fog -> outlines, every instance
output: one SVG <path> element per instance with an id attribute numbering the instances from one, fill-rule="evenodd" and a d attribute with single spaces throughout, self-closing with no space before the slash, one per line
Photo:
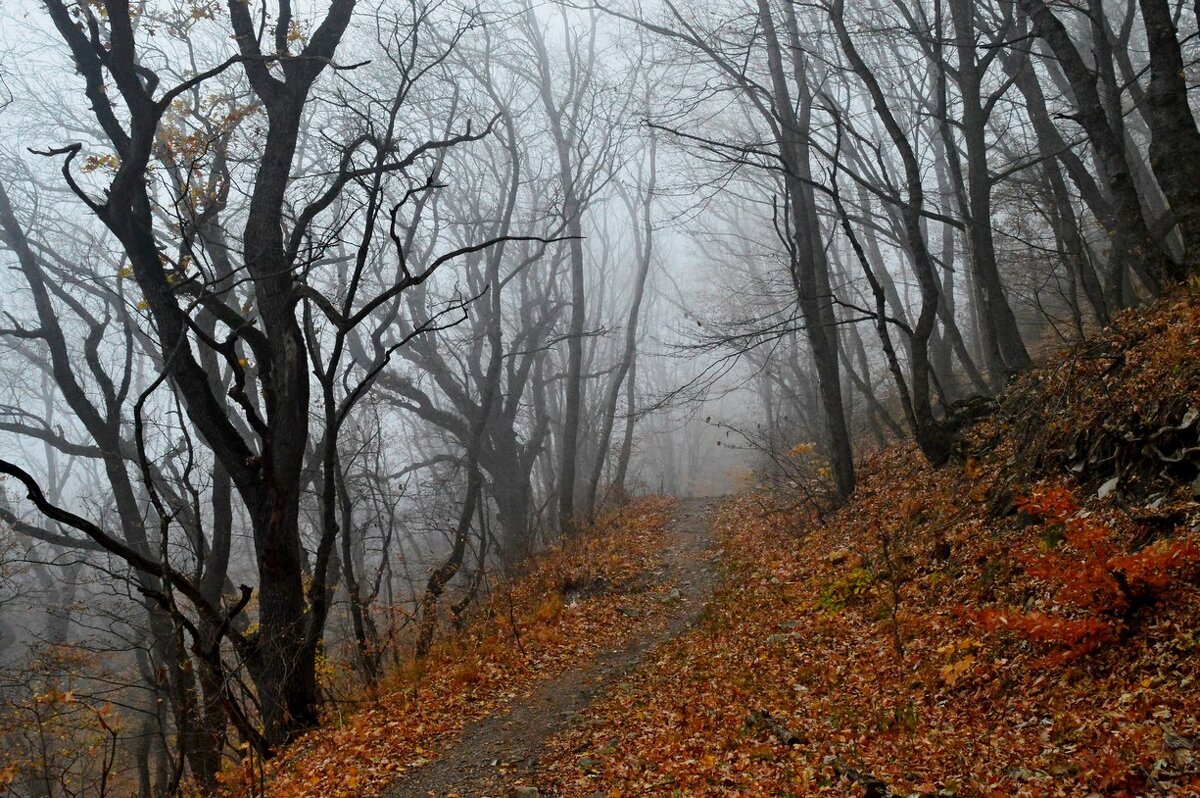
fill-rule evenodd
<path id="1" fill-rule="evenodd" d="M 633 495 L 722 495 L 756 484 L 834 503 L 854 491 L 854 460 L 910 434 L 933 464 L 952 457 L 954 429 L 1046 348 L 1076 339 L 1118 310 L 1156 294 L 1189 255 L 1190 216 L 1169 212 L 1196 186 L 1163 166 L 1188 162 L 1187 119 L 1161 112 L 1181 90 L 1162 83 L 1174 56 L 1191 65 L 1195 15 L 1174 7 L 1180 33 L 1157 51 L 1146 42 L 1167 3 L 1090 3 L 1091 15 L 1030 0 L 592 4 L 416 0 L 287 2 L 9 0 L 0 11 L 0 722 L 0 759 L 16 795 L 92 794 L 101 780 L 147 796 L 213 786 L 222 762 L 249 748 L 268 756 L 312 724 L 336 693 L 317 671 L 331 661 L 367 682 L 424 651 L 498 578 Z M 103 706 L 121 718 L 110 736 L 94 721 Z"/>

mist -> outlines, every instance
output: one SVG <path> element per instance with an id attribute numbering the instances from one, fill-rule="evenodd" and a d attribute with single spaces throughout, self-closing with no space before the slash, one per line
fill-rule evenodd
<path id="1" fill-rule="evenodd" d="M 1183 276 L 1195 253 L 1200 140 L 1187 98 L 1197 25 L 1192 9 L 1148 0 L 1085 4 L 1091 12 L 1031 0 L 644 3 L 466 2 L 17 0 L 0 9 L 0 752 L 12 795 L 178 794 L 184 784 L 211 792 L 223 767 L 249 748 L 268 758 L 314 726 L 338 693 L 321 674 L 331 664 L 367 684 L 423 654 L 471 612 L 492 579 L 520 574 L 533 558 L 637 495 L 723 496 L 757 483 L 835 506 L 855 493 L 857 461 L 910 435 L 934 466 L 954 456 L 956 431 L 1044 351 L 1079 338 Z"/>

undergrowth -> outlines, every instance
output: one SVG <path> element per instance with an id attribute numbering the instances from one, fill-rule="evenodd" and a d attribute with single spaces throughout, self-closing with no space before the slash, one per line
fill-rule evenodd
<path id="1" fill-rule="evenodd" d="M 498 711 L 537 684 L 585 661 L 602 647 L 616 645 L 636 628 L 655 622 L 665 607 L 653 590 L 636 589 L 637 577 L 661 565 L 673 500 L 650 497 L 636 501 L 554 546 L 534 560 L 526 574 L 511 582 L 497 581 L 464 630 L 447 633 L 424 660 L 408 659 L 402 667 L 392 669 L 375 689 L 362 688 L 320 729 L 305 736 L 277 758 L 265 764 L 248 756 L 222 774 L 226 797 L 235 798 L 264 795 L 285 798 L 308 796 L 356 798 L 374 795 L 406 773 L 427 763 L 470 721 Z M 605 586 L 582 597 L 564 598 L 576 582 Z M 637 608 L 636 619 L 620 611 Z"/>
<path id="2" fill-rule="evenodd" d="M 1194 291 L 1170 297 L 1148 311 L 1124 313 L 1100 336 L 1020 379 L 998 404 L 998 412 L 966 431 L 960 458 L 938 471 L 926 466 L 911 442 L 894 445 L 862 465 L 858 490 L 847 505 L 824 519 L 765 494 L 735 496 L 717 518 L 726 572 L 721 587 L 693 632 L 665 646 L 623 690 L 591 708 L 587 722 L 558 740 L 540 786 L 544 794 L 560 796 L 810 796 L 1200 796 L 1200 585 L 1200 515 L 1194 483 L 1200 452 L 1191 442 L 1200 395 L 1200 304 Z"/>

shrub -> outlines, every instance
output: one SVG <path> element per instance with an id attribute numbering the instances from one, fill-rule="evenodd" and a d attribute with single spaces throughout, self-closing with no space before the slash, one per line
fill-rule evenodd
<path id="1" fill-rule="evenodd" d="M 1124 551 L 1113 528 L 1093 516 L 1083 513 L 1068 490 L 1061 487 L 1035 493 L 1019 503 L 1024 512 L 1040 517 L 1048 528 L 1059 531 L 1056 548 L 1021 555 L 1027 573 L 1049 588 L 1055 612 L 1039 612 L 1008 610 L 986 610 L 973 615 L 988 631 L 1011 631 L 1037 645 L 1050 649 L 1046 664 L 1056 664 L 1088 654 L 1126 634 L 1138 610 L 1163 598 L 1177 583 L 1194 573 L 1200 561 L 1200 547 L 1193 538 L 1162 540 L 1135 552 Z"/>
<path id="2" fill-rule="evenodd" d="M 840 579 L 826 586 L 818 602 L 818 606 L 822 609 L 829 612 L 838 612 L 861 599 L 868 593 L 874 581 L 870 571 L 862 567 L 856 567 Z"/>

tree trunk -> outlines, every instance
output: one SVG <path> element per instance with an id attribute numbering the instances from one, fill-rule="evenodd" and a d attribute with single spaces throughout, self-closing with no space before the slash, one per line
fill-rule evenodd
<path id="1" fill-rule="evenodd" d="M 919 313 L 910 335 L 910 379 L 906 385 L 891 342 L 886 313 L 886 297 L 853 230 L 835 184 L 832 195 L 842 223 L 876 296 L 876 324 L 903 402 L 907 403 L 907 413 L 918 445 L 929 462 L 935 466 L 943 465 L 950 456 L 950 429 L 936 418 L 933 410 L 931 384 L 932 369 L 929 357 L 929 341 L 935 327 L 940 299 L 940 281 L 935 271 L 923 230 L 924 193 L 920 165 L 909 140 L 891 110 L 886 95 L 874 74 L 861 57 L 846 27 L 844 16 L 844 0 L 833 0 L 830 11 L 840 44 L 853 70 L 867 88 L 875 111 L 900 155 L 903 164 L 907 197 L 900 208 L 904 237 L 920 289 Z"/>
<path id="2" fill-rule="evenodd" d="M 617 368 L 613 374 L 601 413 L 601 427 L 593 469 L 588 486 L 586 509 L 589 518 L 594 513 L 598 491 L 608 450 L 622 387 L 635 357 L 640 313 L 646 284 L 653 256 L 652 202 L 656 184 L 657 160 L 657 137 L 651 128 L 648 155 L 648 173 L 646 183 L 642 188 L 641 218 L 638 223 L 640 235 L 637 243 L 638 265 L 633 287 L 633 296 L 626 323 L 623 348 Z M 629 201 L 629 211 L 636 218 L 639 210 Z"/>
<path id="3" fill-rule="evenodd" d="M 1069 250 L 1078 247 L 1079 261 L 1078 266 L 1081 285 L 1098 322 L 1103 325 L 1109 322 L 1109 309 L 1104 296 L 1104 288 L 1091 262 L 1086 256 L 1086 245 L 1081 236 L 1072 201 L 1062 174 L 1065 168 L 1083 197 L 1085 203 L 1105 230 L 1116 233 L 1111 203 L 1105 198 L 1078 156 L 1068 147 L 1049 116 L 1042 90 L 1027 58 L 1020 59 L 1004 53 L 1000 62 L 1025 99 L 1027 110 L 1034 128 L 1039 154 L 1046 160 L 1043 166 L 1056 208 L 1056 215 L 1069 230 L 1062 231 Z M 1111 256 L 1116 262 L 1117 272 L 1123 272 L 1121 265 L 1122 253 L 1114 251 Z"/>
<path id="4" fill-rule="evenodd" d="M 1087 65 L 1063 24 L 1042 0 L 1021 0 L 1020 6 L 1032 21 L 1034 33 L 1046 42 L 1056 57 L 1071 87 L 1077 111 L 1075 118 L 1084 129 L 1096 155 L 1096 164 L 1109 185 L 1113 201 L 1114 236 L 1112 249 L 1145 262 L 1148 273 L 1158 281 L 1171 278 L 1174 269 L 1146 226 L 1137 190 L 1126 159 L 1123 137 L 1116 132 L 1111 125 L 1099 93 L 1097 76 Z M 1123 274 L 1110 274 L 1106 300 L 1111 308 L 1124 305 Z"/>
<path id="5" fill-rule="evenodd" d="M 1152 170 L 1169 202 L 1184 240 L 1185 257 L 1191 270 L 1200 268 L 1200 134 L 1188 101 L 1186 77 L 1181 50 L 1169 3 L 1165 0 L 1139 0 L 1149 51 L 1150 80 L 1145 99 L 1144 111 L 1151 133 L 1149 152 Z M 1178 280 L 1186 275 L 1183 271 L 1173 270 L 1170 276 Z"/>
<path id="6" fill-rule="evenodd" d="M 617 464 L 614 474 L 612 485 L 613 494 L 619 499 L 623 499 L 628 496 L 628 473 L 633 447 L 635 425 L 637 420 L 636 399 L 637 353 L 635 348 L 629 367 L 629 372 L 625 382 L 626 396 L 626 411 L 625 422 L 621 446 L 618 453 Z"/>
<path id="7" fill-rule="evenodd" d="M 966 183 L 968 204 L 963 214 L 970 246 L 970 259 L 982 321 L 983 345 L 989 368 L 1003 379 L 1030 366 L 1031 360 L 1022 340 L 1015 316 L 1006 296 L 997 263 L 992 228 L 992 178 L 988 164 L 987 115 L 981 95 L 982 76 L 978 65 L 975 35 L 975 0 L 950 0 L 949 5 L 955 33 L 954 37 L 957 54 L 957 78 L 963 105 L 961 126 L 967 155 Z"/>
<path id="8" fill-rule="evenodd" d="M 785 178 L 794 239 L 791 274 L 818 377 L 818 386 L 827 436 L 827 448 L 836 494 L 842 501 L 849 497 L 855 486 L 853 455 L 843 400 L 832 296 L 811 180 L 806 124 L 797 116 L 783 60 L 783 50 L 768 1 L 757 0 L 758 13 L 763 32 L 772 84 L 774 110 L 779 120 L 780 132 L 779 149 L 785 168 Z M 803 75 L 803 51 L 794 25 L 789 25 L 793 40 L 789 49 L 794 74 Z M 796 85 L 804 114 L 811 105 L 806 83 L 801 79 Z"/>

